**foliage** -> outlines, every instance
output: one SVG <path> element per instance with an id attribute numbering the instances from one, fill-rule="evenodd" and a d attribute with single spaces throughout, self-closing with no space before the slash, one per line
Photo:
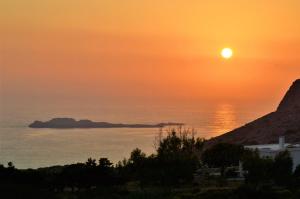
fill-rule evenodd
<path id="1" fill-rule="evenodd" d="M 245 154 L 243 158 L 243 169 L 248 172 L 245 174 L 246 182 L 255 184 L 262 183 L 267 183 L 271 181 L 273 164 L 273 160 L 269 158 L 261 158 L 257 150 L 256 151 L 252 151 L 248 150 Z"/>
<path id="2" fill-rule="evenodd" d="M 283 151 L 276 155 L 276 156 L 274 160 L 273 171 L 272 177 L 273 177 L 275 182 L 277 185 L 288 186 L 291 182 L 293 171 L 293 161 L 291 157 L 290 158 L 290 153 L 287 151 Z"/>
<path id="3" fill-rule="evenodd" d="M 161 140 L 158 147 L 157 152 L 157 158 L 160 170 L 159 174 L 161 177 L 160 181 L 164 184 L 177 184 L 181 181 L 192 181 L 194 172 L 198 168 L 200 163 L 199 159 L 199 155 L 201 151 L 203 146 L 204 140 L 197 138 L 196 140 L 192 132 L 186 131 L 181 131 L 177 132 L 173 130 L 168 133 L 167 137 Z"/>
<path id="4" fill-rule="evenodd" d="M 219 143 L 204 151 L 202 155 L 202 162 L 210 167 L 219 168 L 221 168 L 221 172 L 223 176 L 224 174 L 225 168 L 228 167 L 233 166 L 237 166 L 239 163 L 244 152 L 244 150 L 243 146 L 225 143 Z"/>
<path id="5" fill-rule="evenodd" d="M 153 154 L 147 157 L 140 149 L 133 150 L 129 159 L 118 163 L 117 167 L 120 173 L 127 175 L 125 177 L 123 174 L 123 178 L 129 178 L 132 180 L 136 180 L 140 182 L 142 186 L 148 184 L 158 184 L 166 186 L 177 185 L 183 182 L 192 182 L 194 172 L 199 166 L 199 155 L 202 149 L 204 141 L 203 139 L 195 138 L 193 131 L 180 129 L 172 129 L 167 131 L 167 137 L 160 137 L 157 146 L 157 154 Z"/>
<path id="6" fill-rule="evenodd" d="M 244 168 L 247 172 L 246 176 L 246 182 L 251 183 L 257 184 L 270 183 L 274 183 L 280 186 L 289 186 L 292 181 L 292 174 L 293 164 L 292 160 L 288 151 L 284 151 L 277 154 L 274 159 L 259 156 L 258 151 L 248 151 L 244 157 L 243 164 Z"/>
<path id="7" fill-rule="evenodd" d="M 292 183 L 295 188 L 300 188 L 300 165 L 298 165 L 295 170 L 292 177 Z"/>

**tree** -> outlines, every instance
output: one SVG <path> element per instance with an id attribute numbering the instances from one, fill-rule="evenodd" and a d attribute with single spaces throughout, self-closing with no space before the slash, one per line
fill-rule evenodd
<path id="1" fill-rule="evenodd" d="M 91 158 L 88 158 L 87 162 L 85 163 L 87 167 L 96 167 L 96 160 Z"/>
<path id="2" fill-rule="evenodd" d="M 8 162 L 8 168 L 14 169 L 15 167 L 13 163 L 14 162 Z"/>
<path id="3" fill-rule="evenodd" d="M 290 153 L 287 151 L 282 151 L 275 156 L 274 163 L 272 171 L 273 171 L 273 175 L 272 175 L 276 184 L 278 185 L 285 186 L 290 184 L 291 182 L 292 175 L 293 171 L 293 161 L 291 157 L 290 158 Z"/>
<path id="4" fill-rule="evenodd" d="M 157 163 L 159 168 L 159 172 L 160 180 L 163 184 L 168 185 L 175 185 L 185 181 L 187 182 L 191 182 L 193 178 L 193 174 L 199 166 L 199 155 L 202 149 L 204 141 L 203 139 L 196 139 L 194 131 L 188 130 L 183 130 L 181 128 L 177 129 L 172 129 L 165 138 L 161 139 L 157 151 Z"/>
<path id="5" fill-rule="evenodd" d="M 221 174 L 223 177 L 225 169 L 225 168 L 231 166 L 237 166 L 242 157 L 244 150 L 243 146 L 225 143 L 219 143 L 204 151 L 201 157 L 203 163 L 210 167 L 220 168 L 221 170 Z"/>
<path id="6" fill-rule="evenodd" d="M 200 138 L 195 138 L 195 133 L 193 130 L 187 129 L 177 128 L 179 129 L 172 129 L 167 131 L 167 136 L 163 139 L 162 136 L 158 142 L 158 146 L 157 151 L 158 156 L 164 156 L 175 155 L 175 156 L 179 153 L 183 153 L 195 155 L 199 156 L 199 155 L 203 148 L 205 140 Z"/>
<path id="7" fill-rule="evenodd" d="M 99 160 L 99 164 L 94 173 L 94 174 L 96 177 L 95 182 L 96 180 L 96 184 L 104 186 L 110 186 L 115 184 L 117 180 L 116 181 L 115 169 L 112 162 L 109 159 L 105 158 L 100 158 Z"/>
<path id="8" fill-rule="evenodd" d="M 297 188 L 299 188 L 300 186 L 300 165 L 298 165 L 295 170 L 293 174 L 293 186 Z"/>
<path id="9" fill-rule="evenodd" d="M 257 150 L 256 151 L 246 150 L 244 153 L 242 161 L 243 163 L 243 168 L 246 172 L 245 177 L 246 183 L 255 184 L 255 185 L 259 184 L 263 184 L 271 182 L 272 178 L 272 173 L 273 163 L 274 161 L 270 158 L 261 158 Z"/>
<path id="10" fill-rule="evenodd" d="M 99 161 L 99 167 L 102 168 L 111 168 L 113 164 L 114 163 L 111 163 L 109 159 L 105 158 L 100 158 Z"/>
<path id="11" fill-rule="evenodd" d="M 135 165 L 137 165 L 137 166 L 146 158 L 146 154 L 142 152 L 139 148 L 135 148 L 137 149 L 134 149 L 131 153 L 129 160 L 129 161 Z"/>
<path id="12" fill-rule="evenodd" d="M 199 155 L 201 152 L 204 141 L 204 139 L 195 138 L 193 131 L 180 129 L 167 131 L 167 137 L 161 136 L 157 143 L 157 154 L 153 154 L 147 157 L 141 150 L 137 148 L 132 151 L 129 159 L 117 164 L 117 169 L 123 178 L 140 181 L 141 185 L 146 184 L 159 184 L 168 186 L 171 185 L 177 185 L 183 182 L 191 182 L 193 179 L 193 174 L 199 166 Z"/>

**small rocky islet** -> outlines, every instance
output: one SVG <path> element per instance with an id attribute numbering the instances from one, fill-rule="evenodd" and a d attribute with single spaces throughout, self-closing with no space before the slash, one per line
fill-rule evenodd
<path id="1" fill-rule="evenodd" d="M 169 123 L 148 124 L 128 124 L 118 123 L 100 122 L 96 122 L 89 120 L 78 120 L 78 121 L 72 118 L 54 118 L 50 120 L 45 122 L 41 121 L 35 121 L 28 126 L 31 128 L 160 128 L 168 126 L 180 126 L 184 124 L 182 123 L 168 122 Z"/>

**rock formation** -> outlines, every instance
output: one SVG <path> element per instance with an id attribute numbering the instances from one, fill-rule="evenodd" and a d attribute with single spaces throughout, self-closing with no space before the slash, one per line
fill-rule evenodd
<path id="1" fill-rule="evenodd" d="M 169 123 L 149 124 L 126 124 L 118 123 L 98 122 L 94 122 L 90 120 L 82 120 L 76 121 L 75 119 L 71 118 L 55 118 L 45 122 L 39 121 L 35 121 L 31 124 L 28 126 L 31 128 L 159 128 L 167 126 L 177 126 L 184 125 L 181 123 Z"/>
<path id="2" fill-rule="evenodd" d="M 254 144 L 262 144 L 277 143 L 279 136 L 285 136 L 287 143 L 296 143 L 300 142 L 300 78 L 293 83 L 280 103 L 276 111 L 270 113 L 247 124 L 234 130 L 209 140 L 207 145 L 223 142 L 239 144 L 247 145 Z"/>

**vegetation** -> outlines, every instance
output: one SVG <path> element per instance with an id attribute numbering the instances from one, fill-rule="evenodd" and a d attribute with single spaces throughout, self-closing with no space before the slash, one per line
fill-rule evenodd
<path id="1" fill-rule="evenodd" d="M 292 166 L 292 159 L 287 151 L 280 152 L 274 159 L 261 158 L 257 151 L 246 150 L 241 146 L 221 143 L 205 150 L 203 147 L 206 140 L 195 138 L 193 131 L 180 129 L 167 131 L 167 136 L 158 136 L 155 153 L 148 156 L 137 148 L 132 151 L 129 158 L 119 162 L 115 166 L 106 158 L 94 159 L 90 158 L 84 163 L 36 169 L 28 169 L 24 170 L 16 169 L 11 161 L 7 166 L 0 165 L 0 189 L 2 198 L 64 198 L 68 199 L 95 198 L 126 198 L 131 199 L 136 198 L 193 199 L 225 199 L 272 198 L 276 199 L 299 198 L 300 194 L 300 166 L 293 173 Z M 236 167 L 242 160 L 245 172 L 245 181 L 231 182 L 225 178 L 228 168 Z M 220 168 L 221 176 L 211 176 L 206 174 L 196 181 L 199 171 L 209 167 Z M 221 178 L 224 183 L 218 183 Z"/>
<path id="2" fill-rule="evenodd" d="M 224 172 L 226 167 L 234 166 L 238 166 L 242 156 L 243 156 L 244 150 L 243 146 L 225 143 L 221 143 L 216 145 L 215 145 L 211 148 L 209 150 L 205 150 L 202 155 L 202 159 L 203 163 L 211 167 L 221 168 L 221 175 L 224 176 Z"/>

